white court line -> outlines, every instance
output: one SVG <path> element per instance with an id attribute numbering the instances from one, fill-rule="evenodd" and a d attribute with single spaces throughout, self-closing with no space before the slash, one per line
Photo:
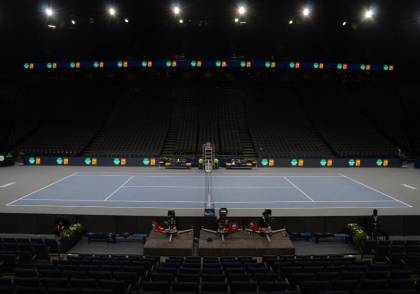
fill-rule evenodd
<path id="1" fill-rule="evenodd" d="M 168 178 L 175 177 L 173 178 L 182 177 L 193 177 L 202 178 L 205 174 L 189 173 L 177 174 L 173 173 L 167 174 L 169 173 L 161 173 L 163 174 L 157 173 L 106 173 L 108 172 L 101 173 L 95 172 L 97 173 L 78 173 L 78 177 L 101 176 L 128 176 L 132 175 L 139 176 L 154 178 Z M 321 175 L 307 175 L 285 174 L 268 174 L 254 175 L 232 174 L 223 174 L 217 175 L 217 173 L 212 175 L 213 178 L 272 178 L 293 177 L 307 177 L 311 178 L 312 177 L 317 178 L 321 177 L 332 178 L 340 178 L 340 175 L 333 175 L 329 174 Z"/>
<path id="2" fill-rule="evenodd" d="M 130 181 L 136 176 L 132 176 L 130 177 L 110 194 L 102 201 L 107 201 L 121 189 Z"/>
<path id="3" fill-rule="evenodd" d="M 296 178 L 294 177 L 301 178 L 341 178 L 341 176 L 335 176 L 327 175 L 329 176 L 321 175 L 306 175 L 308 176 L 303 175 L 299 176 L 299 175 L 260 175 L 256 176 L 252 175 L 247 176 L 241 175 L 236 175 L 220 176 L 214 175 L 211 177 L 216 178 L 283 178 L 287 177 Z"/>
<path id="4" fill-rule="evenodd" d="M 264 186 L 215 186 L 211 188 L 214 189 L 294 189 L 294 187 L 288 186 L 272 186 L 268 187 Z M 123 188 L 172 188 L 177 189 L 175 188 L 190 189 L 204 189 L 204 187 L 202 186 L 137 186 L 132 185 L 128 186 L 121 187 Z"/>
<path id="5" fill-rule="evenodd" d="M 6 184 L 5 184 L 1 186 L 0 187 L 1 188 L 6 188 L 15 184 L 17 183 L 15 182 L 11 182 Z"/>
<path id="6" fill-rule="evenodd" d="M 299 202 L 306 203 L 379 203 L 396 202 L 393 200 L 378 200 L 370 201 L 366 200 L 354 201 L 335 201 L 331 200 L 325 201 L 296 200 L 286 200 L 282 201 L 281 200 L 277 201 L 215 201 L 215 203 L 248 203 L 301 203 Z M 109 202 L 136 203 L 136 202 L 167 203 L 165 202 L 172 203 L 170 202 L 177 203 L 204 203 L 204 201 L 186 201 L 164 200 L 121 200 L 114 199 L 106 201 Z M 46 201 L 69 202 L 104 202 L 104 200 L 73 199 L 72 200 L 66 199 L 62 199 L 40 198 L 35 199 L 24 199 L 21 201 Z"/>
<path id="7" fill-rule="evenodd" d="M 39 192 L 45 189 L 63 181 L 71 177 L 76 175 L 78 173 L 76 172 L 73 173 L 58 180 L 44 187 L 34 191 L 13 201 L 5 205 L 7 206 L 11 206 L 16 202 L 30 196 L 35 193 Z"/>
<path id="8" fill-rule="evenodd" d="M 203 175 L 189 175 L 183 176 L 177 175 L 160 175 L 162 176 L 156 175 L 151 176 L 147 175 L 149 176 L 141 176 L 142 179 L 143 178 L 202 178 L 205 176 Z M 116 174 L 114 175 L 102 174 L 100 175 L 78 175 L 78 177 L 121 177 L 132 176 L 137 177 L 135 176 L 140 176 L 139 174 Z"/>
<path id="9" fill-rule="evenodd" d="M 288 182 L 300 192 L 309 199 L 313 202 L 315 202 L 312 198 L 301 189 L 289 179 L 287 178 L 289 177 L 282 177 Z"/>
<path id="10" fill-rule="evenodd" d="M 161 209 L 174 208 L 165 206 L 159 207 L 151 207 L 135 206 L 131 207 L 117 206 L 99 206 L 93 205 L 85 206 L 65 205 L 66 206 L 58 205 L 42 205 L 44 204 L 36 205 L 22 205 L 18 204 L 12 206 L 17 207 L 43 207 L 60 208 L 64 208 L 62 209 L 69 208 L 98 208 L 119 209 Z M 196 210 L 200 211 L 204 209 L 200 208 L 194 208 L 182 207 L 180 208 L 176 208 L 174 209 L 191 210 Z M 377 207 L 380 208 L 382 207 Z"/>
<path id="11" fill-rule="evenodd" d="M 419 188 L 406 184 L 400 184 L 403 186 L 409 189 L 413 190 L 417 190 Z"/>
<path id="12" fill-rule="evenodd" d="M 300 202 L 305 203 L 387 203 L 396 202 L 392 200 L 363 201 L 308 201 L 310 200 L 295 201 L 289 200 L 291 201 L 248 201 L 244 202 L 234 201 L 229 201 L 221 202 L 215 201 L 215 203 L 297 203 L 295 202 L 300 203 Z"/>
<path id="13" fill-rule="evenodd" d="M 172 188 L 189 189 L 204 189 L 204 187 L 202 186 L 163 186 L 165 185 L 159 186 L 140 186 L 132 185 L 128 185 L 121 188 Z"/>
<path id="14" fill-rule="evenodd" d="M 195 177 L 200 178 L 204 176 L 204 174 L 198 174 L 194 173 L 190 174 L 184 173 L 186 174 L 158 174 L 138 173 L 128 173 L 110 174 L 106 174 L 88 173 L 82 174 L 84 173 L 79 173 L 78 176 L 83 177 L 87 177 L 94 176 L 98 177 L 99 176 L 113 176 L 118 177 L 125 176 L 129 176 L 133 175 L 134 176 L 153 177 L 160 177 L 164 178 L 169 177 Z"/>
<path id="15" fill-rule="evenodd" d="M 126 177 L 131 175 L 129 174 L 111 174 L 113 175 L 109 174 L 93 174 L 89 175 L 85 174 L 79 174 L 75 176 L 80 177 Z"/>
<path id="16" fill-rule="evenodd" d="M 203 204 L 206 202 L 202 201 L 167 201 L 169 200 L 163 201 L 152 201 L 134 200 L 117 200 L 113 199 L 115 200 L 109 200 L 109 202 L 120 202 L 125 203 L 123 202 L 132 203 L 198 203 Z"/>
<path id="17" fill-rule="evenodd" d="M 119 209 L 165 209 L 170 208 L 165 206 L 159 207 L 148 207 L 138 206 L 130 207 L 124 206 L 101 206 L 93 205 L 85 206 L 65 205 L 67 206 L 59 205 L 47 205 L 39 204 L 41 205 L 27 204 L 17 204 L 12 207 L 41 207 L 60 208 L 64 209 L 69 208 L 96 208 Z M 369 209 L 373 208 L 382 209 L 389 209 L 402 208 L 400 207 L 373 206 L 365 207 L 348 207 L 334 206 L 332 207 L 291 207 L 271 208 L 274 210 L 310 210 L 333 209 Z M 202 211 L 202 208 L 191 208 L 185 207 L 175 208 L 171 207 L 172 209 L 187 210 L 193 210 Z M 257 210 L 262 209 L 261 207 L 257 208 L 235 208 L 233 207 L 228 209 L 237 210 Z"/>
<path id="18" fill-rule="evenodd" d="M 373 191 L 383 195 L 394 200 L 395 201 L 399 202 L 406 206 L 410 208 L 414 207 L 402 201 L 384 193 L 378 190 L 363 183 L 350 177 L 343 174 L 339 174 L 343 177 L 366 188 Z"/>
<path id="19" fill-rule="evenodd" d="M 172 201 L 164 200 L 166 201 L 152 200 L 147 200 L 149 201 L 143 200 L 114 200 L 106 200 L 108 201 L 102 200 L 92 200 L 82 199 L 78 200 L 72 199 L 74 200 L 62 199 L 54 199 L 43 198 L 39 199 L 24 199 L 21 201 L 47 201 L 68 202 L 110 202 L 135 203 L 139 202 L 142 203 L 142 202 L 149 203 L 199 203 L 204 203 L 204 201 Z"/>

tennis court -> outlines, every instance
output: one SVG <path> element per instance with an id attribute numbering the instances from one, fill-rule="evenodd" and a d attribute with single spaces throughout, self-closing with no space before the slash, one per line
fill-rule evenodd
<path id="1" fill-rule="evenodd" d="M 197 172 L 168 172 L 154 173 L 96 172 L 75 172 L 11 202 L 6 206 L 75 207 L 138 208 L 187 209 L 203 209 L 207 202 L 207 188 L 205 175 Z M 337 173 L 285 174 L 225 172 L 215 172 L 211 177 L 211 189 L 212 201 L 215 208 L 226 207 L 232 209 L 261 209 L 265 208 L 290 209 L 354 208 L 402 208 L 411 206 L 393 197 L 348 176 Z"/>

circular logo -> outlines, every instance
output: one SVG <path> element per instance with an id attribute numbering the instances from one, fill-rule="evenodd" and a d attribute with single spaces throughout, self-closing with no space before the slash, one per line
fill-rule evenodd
<path id="1" fill-rule="evenodd" d="M 36 161 L 34 157 L 29 157 L 28 162 L 30 163 L 28 164 L 34 165 Z"/>

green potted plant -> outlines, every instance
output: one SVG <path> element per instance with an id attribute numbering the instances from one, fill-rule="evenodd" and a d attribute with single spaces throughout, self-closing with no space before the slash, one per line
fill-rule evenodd
<path id="1" fill-rule="evenodd" d="M 350 233 L 353 246 L 360 252 L 363 252 L 364 246 L 365 243 L 368 238 L 368 234 L 364 231 L 362 227 L 357 224 L 347 224 L 347 229 Z"/>
<path id="2" fill-rule="evenodd" d="M 60 236 L 60 250 L 61 252 L 65 252 L 72 248 L 82 237 L 83 235 L 83 226 L 79 223 L 75 223 L 66 228 L 61 231 Z"/>

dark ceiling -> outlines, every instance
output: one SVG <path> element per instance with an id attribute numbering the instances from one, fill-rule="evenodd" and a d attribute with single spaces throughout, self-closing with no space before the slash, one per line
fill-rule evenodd
<path id="1" fill-rule="evenodd" d="M 278 58 L 293 58 L 312 60 L 383 63 L 419 63 L 420 41 L 420 1 L 403 0 L 393 1 L 326 0 L 322 1 L 278 0 L 178 0 L 182 10 L 183 24 L 178 23 L 180 17 L 174 17 L 171 11 L 174 2 L 159 0 L 147 1 L 131 0 L 121 1 L 75 0 L 40 1 L 36 0 L 0 1 L 0 13 L 1 55 L 9 61 L 21 62 L 25 61 L 68 60 L 74 58 L 81 58 L 157 57 L 162 58 L 171 56 L 200 57 L 227 57 L 241 55 L 253 58 L 274 56 Z M 244 3 L 249 11 L 243 19 L 247 24 L 234 23 L 237 5 Z M 361 21 L 361 14 L 364 8 L 375 6 L 377 13 L 372 21 Z M 304 5 L 310 5 L 314 11 L 309 19 L 303 20 L 300 11 Z M 55 9 L 55 17 L 47 21 L 43 11 L 48 4 Z M 107 14 L 105 9 L 114 4 L 118 11 L 118 16 L 112 20 Z M 56 25 L 56 29 L 48 29 L 48 24 Z M 290 18 L 294 20 L 293 26 L 288 24 Z M 129 23 L 124 23 L 124 18 L 129 18 Z M 76 25 L 71 25 L 71 19 L 76 21 Z M 347 22 L 348 26 L 342 26 L 343 21 Z"/>

